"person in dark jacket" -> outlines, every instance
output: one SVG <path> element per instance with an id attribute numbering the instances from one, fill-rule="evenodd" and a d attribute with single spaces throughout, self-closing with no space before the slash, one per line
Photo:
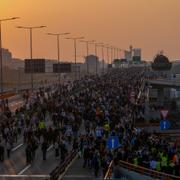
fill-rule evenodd
<path id="1" fill-rule="evenodd" d="M 4 160 L 4 146 L 0 144 L 0 161 L 3 162 Z"/>
<path id="2" fill-rule="evenodd" d="M 32 148 L 30 144 L 29 143 L 26 147 L 25 151 L 26 153 L 26 163 L 29 164 L 32 162 Z"/>
<path id="3" fill-rule="evenodd" d="M 84 161 L 83 164 L 83 168 L 85 168 L 87 164 L 89 157 L 89 152 L 90 150 L 88 146 L 84 149 L 83 157 Z"/>
<path id="4" fill-rule="evenodd" d="M 93 158 L 93 162 L 94 174 L 96 178 L 98 177 L 100 166 L 100 158 L 99 153 L 96 152 L 96 153 Z"/>
<path id="5" fill-rule="evenodd" d="M 43 160 L 46 160 L 46 155 L 48 147 L 48 145 L 46 141 L 45 140 L 42 144 L 41 151 L 42 149 L 43 155 Z"/>

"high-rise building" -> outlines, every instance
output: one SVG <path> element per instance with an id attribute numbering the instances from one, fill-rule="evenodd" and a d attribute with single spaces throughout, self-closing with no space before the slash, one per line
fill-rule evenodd
<path id="1" fill-rule="evenodd" d="M 97 56 L 93 55 L 88 55 L 90 56 L 86 56 L 85 61 L 86 70 L 89 71 L 90 75 L 92 72 L 92 74 L 96 73 L 96 64 L 97 66 L 97 71 L 99 71 L 100 64 L 99 59 Z"/>
<path id="2" fill-rule="evenodd" d="M 139 48 L 134 48 L 133 51 L 133 53 L 134 51 L 133 56 L 137 56 L 141 57 L 141 49 Z"/>
<path id="3" fill-rule="evenodd" d="M 12 59 L 12 53 L 7 49 L 2 48 L 2 53 L 3 65 L 5 65 L 9 64 L 9 63 Z"/>
<path id="4" fill-rule="evenodd" d="M 127 61 L 128 62 L 132 61 L 132 55 L 131 51 L 129 51 L 125 50 L 124 53 L 125 58 Z"/>

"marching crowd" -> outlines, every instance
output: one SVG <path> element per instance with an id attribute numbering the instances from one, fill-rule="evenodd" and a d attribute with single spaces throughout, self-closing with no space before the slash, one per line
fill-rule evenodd
<path id="1" fill-rule="evenodd" d="M 144 112 L 144 99 L 141 99 L 136 102 L 144 77 L 144 68 L 129 68 L 127 69 L 113 70 L 101 76 L 92 76 L 81 79 L 65 85 L 51 87 L 47 88 L 41 88 L 34 93 L 32 97 L 27 93 L 24 94 L 24 106 L 16 110 L 15 114 L 11 113 L 8 107 L 8 102 L 4 102 L 4 113 L 1 113 L 0 132 L 1 130 L 0 161 L 3 161 L 5 156 L 5 147 L 7 151 L 7 158 L 10 158 L 11 151 L 14 143 L 22 136 L 25 146 L 26 160 L 27 164 L 32 163 L 36 157 L 37 148 L 41 148 L 42 154 L 42 159 L 46 161 L 46 156 L 48 148 L 53 145 L 56 158 L 63 162 L 70 149 L 77 150 L 79 157 L 84 157 L 83 168 L 89 168 L 94 170 L 95 177 L 104 176 L 111 161 L 114 160 L 114 177 L 119 178 L 123 176 L 120 171 L 119 160 L 126 161 L 141 166 L 155 170 L 176 175 L 179 175 L 179 164 L 180 152 L 176 144 L 170 144 L 166 141 L 156 136 L 134 128 L 134 122 L 137 116 Z M 111 136 L 118 136 L 120 145 L 118 149 L 112 150 L 107 148 L 107 139 Z M 133 100 L 130 96 L 133 92 L 135 96 Z"/>

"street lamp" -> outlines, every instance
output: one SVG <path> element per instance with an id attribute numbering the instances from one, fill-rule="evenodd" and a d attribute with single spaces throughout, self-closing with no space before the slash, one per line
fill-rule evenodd
<path id="1" fill-rule="evenodd" d="M 80 40 L 85 38 L 83 37 L 67 37 L 69 38 L 65 38 L 68 39 L 69 39 L 74 41 L 74 56 L 75 60 L 74 58 L 75 62 L 74 60 L 75 64 L 75 80 L 76 78 L 76 65 L 77 51 L 77 40 Z"/>
<path id="2" fill-rule="evenodd" d="M 87 40 L 82 40 L 79 42 L 82 42 L 86 43 L 87 53 L 87 58 L 89 54 L 89 43 L 92 43 L 96 41 L 94 40 L 89 41 Z M 87 60 L 87 74 L 89 74 L 89 62 Z"/>
<path id="3" fill-rule="evenodd" d="M 25 29 L 29 30 L 30 40 L 30 59 L 34 58 L 32 56 L 32 30 L 35 29 L 44 28 L 47 26 L 42 26 L 44 25 L 40 26 L 27 26 L 29 27 L 23 26 L 17 26 L 17 28 L 24 29 Z M 33 92 L 33 74 L 31 71 L 31 88 Z"/>
<path id="4" fill-rule="evenodd" d="M 47 35 L 49 35 L 56 36 L 57 40 L 57 58 L 59 64 L 60 62 L 60 47 L 59 38 L 60 36 L 64 36 L 69 34 L 71 33 L 66 33 L 68 32 L 64 33 L 47 33 Z M 60 72 L 59 74 L 59 86 L 60 84 Z"/>
<path id="5" fill-rule="evenodd" d="M 116 59 L 117 58 L 116 55 L 116 47 L 114 47 L 114 58 Z"/>
<path id="6" fill-rule="evenodd" d="M 102 55 L 102 60 L 103 70 L 103 74 L 104 72 L 104 46 L 106 46 L 102 43 L 98 43 L 97 45 L 101 47 Z"/>
<path id="7" fill-rule="evenodd" d="M 7 21 L 12 20 L 19 19 L 19 17 L 11 17 L 13 18 L 0 19 L 0 76 L 1 74 L 0 82 L 1 80 L 0 84 L 1 88 L 1 92 L 2 94 L 4 90 L 3 87 L 3 61 L 2 46 L 2 40 L 1 29 L 1 25 L 3 21 Z"/>
<path id="8" fill-rule="evenodd" d="M 111 51 L 111 65 L 113 62 L 113 57 L 114 59 L 113 55 L 113 51 L 114 47 L 112 46 L 110 47 Z"/>

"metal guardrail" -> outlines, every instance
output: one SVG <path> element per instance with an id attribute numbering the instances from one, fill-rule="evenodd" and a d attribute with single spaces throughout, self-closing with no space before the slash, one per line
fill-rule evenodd
<path id="1" fill-rule="evenodd" d="M 16 95 L 16 93 L 12 92 L 6 92 L 1 94 L 0 92 L 0 99 L 6 99 Z"/>
<path id="2" fill-rule="evenodd" d="M 149 176 L 154 178 L 158 178 L 166 180 L 180 180 L 180 176 L 178 176 L 172 175 L 157 171 L 146 168 L 139 166 L 134 165 L 124 161 L 119 160 L 121 167 L 134 171 L 141 174 Z"/>
<path id="3" fill-rule="evenodd" d="M 77 155 L 77 151 L 71 151 L 71 152 L 66 158 L 64 162 L 63 162 L 54 169 L 50 174 L 50 180 L 58 180 L 59 176 L 63 174 L 65 171 L 67 167 L 72 161 L 76 156 Z"/>
<path id="4" fill-rule="evenodd" d="M 112 174 L 113 165 L 113 161 L 111 161 L 107 171 L 105 175 L 104 180 L 109 180 L 111 178 Z"/>
<path id="5" fill-rule="evenodd" d="M 28 180 L 29 179 L 44 180 L 49 180 L 50 176 L 48 175 L 11 175 L 3 174 L 5 175 L 0 175 L 0 179 L 8 179 L 6 178 L 11 179 L 17 179 L 15 180 L 20 179 L 18 180 L 27 179 Z"/>
<path id="6" fill-rule="evenodd" d="M 120 160 L 119 162 L 121 167 L 129 170 L 132 171 L 136 172 L 142 175 L 149 176 L 153 178 L 157 178 L 165 180 L 180 180 L 180 176 L 176 176 L 174 175 L 168 174 L 161 172 L 153 170 L 146 168 L 140 166 L 134 165 L 130 163 Z M 111 179 L 112 175 L 113 167 L 113 162 L 112 160 L 109 166 L 106 174 L 104 178 L 104 180 L 107 180 Z"/>

